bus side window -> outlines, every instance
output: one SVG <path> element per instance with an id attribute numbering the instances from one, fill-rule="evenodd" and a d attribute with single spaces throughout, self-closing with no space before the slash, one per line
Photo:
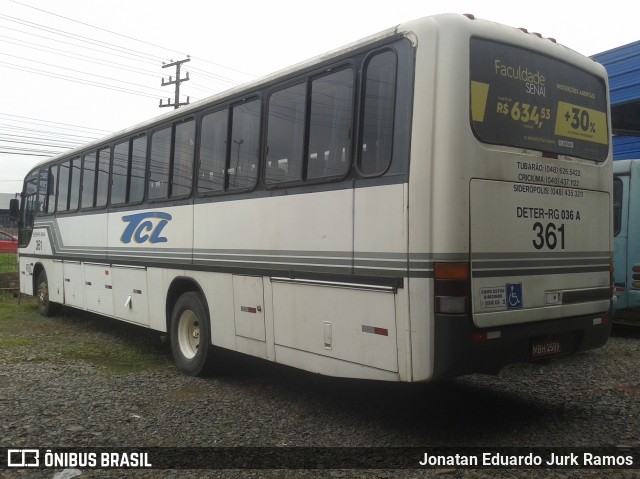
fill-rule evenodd
<path id="1" fill-rule="evenodd" d="M 312 80 L 310 115 L 308 161 L 306 179 L 343 176 L 348 170 L 350 165 L 351 147 L 351 130 L 353 114 L 353 70 L 349 68 Z"/>
<path id="2" fill-rule="evenodd" d="M 257 184 L 260 131 L 260 101 L 256 99 L 236 105 L 232 109 L 232 117 L 229 165 L 227 171 L 229 189 L 246 189 L 251 188 Z"/>
<path id="3" fill-rule="evenodd" d="M 96 173 L 96 152 L 93 152 L 84 156 L 83 167 L 82 185 L 81 206 L 83 208 L 92 208 L 94 205 L 94 197 Z"/>
<path id="4" fill-rule="evenodd" d="M 192 119 L 175 125 L 173 156 L 171 176 L 171 183 L 170 196 L 175 197 L 186 196 L 190 195 L 192 189 L 194 156 L 195 146 L 195 121 Z"/>
<path id="5" fill-rule="evenodd" d="M 132 141 L 131 152 L 130 177 L 128 187 L 128 203 L 137 203 L 142 201 L 144 196 L 145 182 L 147 147 L 147 137 L 144 135 L 136 138 Z"/>
<path id="6" fill-rule="evenodd" d="M 56 208 L 57 189 L 58 169 L 58 165 L 53 165 L 49 167 L 49 178 L 47 192 L 48 196 L 47 200 L 46 211 L 47 213 L 51 213 L 55 212 Z"/>
<path id="7" fill-rule="evenodd" d="M 137 203 L 142 201 L 144 195 L 146 156 L 146 148 L 147 144 L 146 137 L 144 135 L 118 144 L 114 147 L 111 171 L 111 181 L 110 204 L 115 206 L 125 204 Z"/>
<path id="8" fill-rule="evenodd" d="M 113 205 L 125 204 L 126 199 L 129 165 L 129 141 L 126 142 L 118 144 L 114 147 L 113 161 L 111 173 L 111 184 L 110 203 Z"/>
<path id="9" fill-rule="evenodd" d="M 363 97 L 364 101 L 361 113 L 361 127 L 358 168 L 361 173 L 366 176 L 375 176 L 383 174 L 390 165 L 393 145 L 393 129 L 395 106 L 397 65 L 397 58 L 395 52 L 388 50 L 372 55 L 365 64 L 365 77 Z"/>
<path id="10" fill-rule="evenodd" d="M 57 205 L 56 212 L 63 212 L 68 211 L 69 186 L 70 174 L 70 161 L 65 161 L 59 165 L 59 179 L 58 188 Z"/>
<path id="11" fill-rule="evenodd" d="M 176 122 L 171 126 L 155 132 L 152 136 L 151 143 L 150 164 L 149 168 L 150 174 L 148 185 L 149 189 L 149 200 L 187 196 L 191 193 L 195 144 L 195 122 L 192 118 L 186 121 Z"/>
<path id="12" fill-rule="evenodd" d="M 203 117 L 201 124 L 200 157 L 200 164 L 198 174 L 198 193 L 204 193 L 223 190 L 225 185 L 224 174 L 226 166 L 228 122 L 228 110 L 224 109 L 207 115 Z"/>
<path id="13" fill-rule="evenodd" d="M 99 150 L 98 157 L 97 168 L 96 191 L 95 207 L 102 207 L 106 206 L 107 202 L 109 183 L 110 153 L 111 148 L 104 148 Z"/>
<path id="14" fill-rule="evenodd" d="M 149 179 L 149 199 L 154 199 L 167 198 L 169 190 L 169 175 L 172 127 L 168 127 L 161 130 L 154 132 L 151 139 L 150 164 L 149 169 L 150 174 Z"/>
<path id="15" fill-rule="evenodd" d="M 38 185 L 38 201 L 37 212 L 42 214 L 47 213 L 48 192 L 49 176 L 49 168 L 44 168 L 46 169 L 41 169 L 38 173 L 39 178 Z"/>
<path id="16" fill-rule="evenodd" d="M 304 139 L 306 94 L 306 83 L 301 83 L 276 92 L 270 96 L 268 105 L 267 146 L 265 180 L 269 185 L 280 182 L 302 180 L 302 166 Z"/>
<path id="17" fill-rule="evenodd" d="M 78 209 L 80 198 L 80 190 L 81 168 L 82 158 L 79 157 L 72 160 L 71 173 L 71 183 L 69 197 L 69 210 L 74 211 Z"/>

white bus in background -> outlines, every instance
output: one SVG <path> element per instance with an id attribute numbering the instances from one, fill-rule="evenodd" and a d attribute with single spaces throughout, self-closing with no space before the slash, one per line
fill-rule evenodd
<path id="1" fill-rule="evenodd" d="M 604 345 L 610 333 L 612 232 L 611 221 L 612 174 L 607 76 L 602 66 L 546 37 L 465 15 L 444 14 L 409 22 L 309 61 L 146 122 L 37 165 L 26 177 L 19 211 L 21 292 L 37 296 L 42 314 L 49 315 L 62 304 L 168 333 L 177 366 L 195 376 L 215 367 L 218 347 L 327 375 L 395 381 L 425 381 L 475 372 L 495 372 L 507 364 L 570 354 Z"/>

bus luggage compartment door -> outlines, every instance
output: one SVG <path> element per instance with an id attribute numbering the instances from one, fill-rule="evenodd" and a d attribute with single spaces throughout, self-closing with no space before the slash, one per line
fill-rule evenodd
<path id="1" fill-rule="evenodd" d="M 147 272 L 146 268 L 140 267 L 114 265 L 111 270 L 113 294 L 114 313 L 115 317 L 127 321 L 147 326 L 149 325 L 148 311 Z"/>
<path id="2" fill-rule="evenodd" d="M 475 325 L 482 328 L 606 312 L 611 304 L 610 273 L 611 248 L 610 231 L 610 200 L 607 192 L 584 190 L 545 185 L 527 184 L 475 179 L 470 182 L 471 294 Z"/>
<path id="3" fill-rule="evenodd" d="M 272 278 L 275 325 L 274 330 L 276 353 L 279 363 L 292 364 L 286 359 L 296 357 L 307 365 L 305 369 L 329 375 L 345 375 L 338 372 L 342 368 L 364 374 L 361 367 L 354 368 L 354 364 L 397 374 L 398 365 L 395 317 L 395 294 L 392 288 L 279 278 Z"/>
<path id="4" fill-rule="evenodd" d="M 264 342 L 266 338 L 265 330 L 263 281 L 262 277 L 256 277 L 233 275 L 234 315 L 236 336 L 238 336 Z"/>

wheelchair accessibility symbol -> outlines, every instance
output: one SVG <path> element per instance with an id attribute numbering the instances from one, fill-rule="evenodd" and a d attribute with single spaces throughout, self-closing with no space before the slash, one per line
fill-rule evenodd
<path id="1" fill-rule="evenodd" d="M 522 283 L 517 283 L 509 284 L 509 282 L 506 286 L 506 299 L 507 309 L 523 309 L 522 292 Z"/>

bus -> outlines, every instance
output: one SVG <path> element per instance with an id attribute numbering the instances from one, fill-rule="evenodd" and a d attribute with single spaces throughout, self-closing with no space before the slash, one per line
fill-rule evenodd
<path id="1" fill-rule="evenodd" d="M 613 170 L 614 178 L 613 182 L 614 248 L 615 316 L 614 321 L 640 325 L 640 319 L 637 312 L 640 308 L 640 251 L 637 247 L 640 243 L 640 223 L 634 220 L 640 213 L 640 161 L 636 159 L 625 159 L 613 161 Z"/>
<path id="2" fill-rule="evenodd" d="M 609 337 L 612 290 L 612 178 L 608 82 L 604 67 L 548 37 L 466 15 L 442 14 L 408 22 L 271 75 L 160 116 L 36 165 L 26 176 L 19 206 L 19 260 L 21 293 L 35 296 L 45 317 L 64 305 L 139 325 L 168 335 L 175 364 L 189 376 L 210 373 L 220 362 L 218 351 L 229 350 L 320 374 L 338 377 L 407 382 L 427 381 L 473 373 L 497 373 L 504 365 L 568 355 L 604 345 Z"/>

